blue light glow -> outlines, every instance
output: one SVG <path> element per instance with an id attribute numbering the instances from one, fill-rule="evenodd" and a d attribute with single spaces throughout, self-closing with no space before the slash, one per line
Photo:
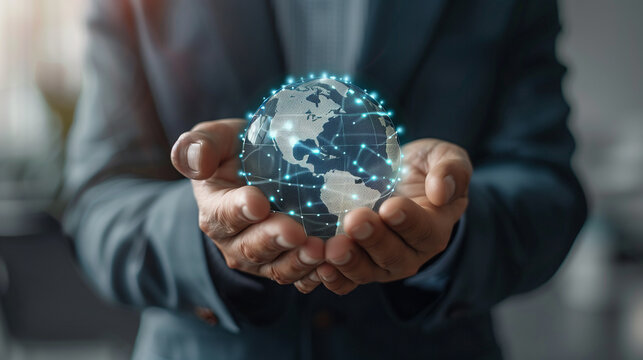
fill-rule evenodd
<path id="1" fill-rule="evenodd" d="M 399 146 L 398 135 L 405 131 L 402 127 L 395 128 L 390 118 L 394 112 L 383 109 L 384 100 L 374 91 L 368 92 L 350 84 L 350 75 L 339 76 L 323 72 L 318 72 L 300 76 L 289 76 L 284 79 L 284 84 L 269 91 L 273 96 L 264 98 L 256 113 L 247 112 L 246 117 L 251 121 L 241 136 L 243 143 L 242 151 L 239 155 L 243 168 L 238 174 L 245 179 L 247 184 L 259 187 L 270 201 L 271 209 L 292 216 L 303 224 L 308 235 L 317 236 L 309 226 L 315 225 L 325 229 L 342 226 L 344 215 L 356 207 L 373 204 L 368 191 L 362 192 L 364 186 L 378 191 L 383 198 L 390 196 L 398 181 L 400 158 L 397 152 L 390 152 L 390 145 Z M 341 121 L 339 131 L 332 127 L 319 136 L 319 129 L 328 129 L 324 124 L 328 121 L 323 112 L 315 113 L 314 107 L 304 114 L 303 107 L 275 109 L 271 100 L 283 93 L 300 90 L 300 85 L 309 79 L 324 79 L 325 88 L 315 95 L 320 101 L 302 98 L 302 102 L 311 101 L 320 108 L 331 105 L 331 101 L 341 106 L 339 110 L 332 110 Z M 345 102 L 338 102 L 336 92 L 344 88 Z M 342 87 L 333 81 L 343 82 Z M 394 153 L 397 158 L 388 158 Z M 324 91 L 330 91 L 332 98 Z M 384 133 L 381 126 L 387 128 Z"/>

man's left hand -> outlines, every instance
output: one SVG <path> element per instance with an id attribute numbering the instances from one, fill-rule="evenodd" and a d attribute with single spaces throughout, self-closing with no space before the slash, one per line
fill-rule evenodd
<path id="1" fill-rule="evenodd" d="M 341 295 L 349 293 L 359 285 L 374 282 L 388 282 L 407 278 L 417 273 L 419 269 L 431 259 L 446 249 L 454 227 L 468 206 L 468 186 L 473 170 L 467 152 L 459 146 L 436 139 L 421 139 L 403 146 L 403 162 L 402 181 L 397 185 L 395 196 L 384 202 L 377 213 L 367 208 L 360 208 L 352 211 L 344 218 L 344 233 L 327 240 L 325 252 L 326 262 L 318 267 L 316 271 L 295 283 L 300 292 L 308 293 L 321 283 L 333 292 Z"/>

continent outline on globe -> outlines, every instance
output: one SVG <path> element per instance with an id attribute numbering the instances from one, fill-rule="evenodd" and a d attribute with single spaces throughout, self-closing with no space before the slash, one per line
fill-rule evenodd
<path id="1" fill-rule="evenodd" d="M 266 98 L 252 117 L 244 134 L 241 155 L 242 169 L 240 173 L 249 185 L 258 186 L 270 201 L 272 210 L 288 214 L 302 223 L 307 234 L 326 238 L 343 233 L 343 218 L 349 211 L 359 207 L 368 207 L 376 210 L 382 202 L 391 196 L 399 179 L 401 157 L 398 133 L 391 119 L 391 113 L 384 109 L 382 99 L 378 102 L 375 94 L 371 94 L 351 83 L 346 77 L 322 76 L 297 81 L 291 80 Z"/>

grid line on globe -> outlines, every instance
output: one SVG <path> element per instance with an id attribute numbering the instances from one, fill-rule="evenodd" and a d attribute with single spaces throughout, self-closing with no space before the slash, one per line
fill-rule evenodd
<path id="1" fill-rule="evenodd" d="M 378 101 L 376 93 L 370 93 L 352 84 L 348 77 L 323 76 L 296 80 L 291 79 L 278 90 L 273 90 L 271 96 L 265 99 L 256 112 L 252 115 L 248 126 L 242 135 L 243 143 L 241 154 L 242 169 L 240 175 L 245 177 L 247 184 L 258 187 L 270 201 L 272 210 L 289 215 L 301 223 L 309 236 L 317 236 L 325 239 L 343 233 L 343 217 L 354 208 L 367 207 L 376 210 L 383 201 L 390 197 L 399 181 L 400 166 L 402 156 L 399 145 L 398 132 L 391 119 L 392 114 L 384 109 L 382 100 Z"/>

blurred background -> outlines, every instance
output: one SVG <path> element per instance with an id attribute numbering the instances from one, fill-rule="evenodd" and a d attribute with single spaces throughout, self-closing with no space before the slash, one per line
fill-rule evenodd
<path id="1" fill-rule="evenodd" d="M 535 291 L 506 300 L 496 310 L 497 334 L 508 359 L 643 359 L 643 69 L 643 0 L 561 0 L 560 5 L 564 31 L 559 41 L 559 56 L 571 68 L 563 86 L 573 109 L 571 124 L 579 145 L 574 164 L 585 187 L 592 207 L 590 218 L 561 269 L 551 281 Z M 60 215 L 61 205 L 56 200 L 61 185 L 66 133 L 71 124 L 82 77 L 82 60 L 85 41 L 83 23 L 85 2 L 81 0 L 0 0 L 0 359 L 128 359 L 139 322 L 135 311 L 105 303 L 94 295 L 74 264 L 72 251 L 55 218 Z"/>

